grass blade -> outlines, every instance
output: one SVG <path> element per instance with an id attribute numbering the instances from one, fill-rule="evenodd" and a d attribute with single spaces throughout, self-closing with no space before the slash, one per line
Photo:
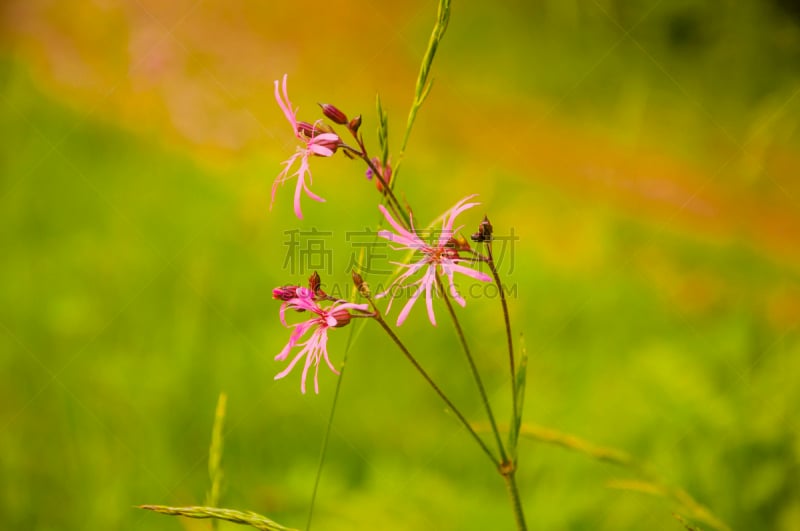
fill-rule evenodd
<path id="1" fill-rule="evenodd" d="M 180 507 L 174 507 L 159 505 L 141 505 L 140 509 L 156 512 L 162 514 L 174 516 L 180 516 L 197 519 L 216 519 L 249 526 L 262 531 L 299 531 L 281 525 L 268 518 L 253 512 L 211 507 L 196 506 Z"/>
<path id="2" fill-rule="evenodd" d="M 381 167 L 385 169 L 388 160 L 389 148 L 389 139 L 388 116 L 384 109 L 383 110 L 379 94 L 376 97 L 376 106 L 378 121 L 378 129 L 377 131 L 379 144 L 381 155 Z"/>
<path id="3" fill-rule="evenodd" d="M 208 467 L 211 486 L 206 497 L 205 504 L 212 507 L 219 505 L 220 494 L 223 477 L 223 471 L 221 466 L 224 444 L 224 425 L 226 413 L 227 395 L 223 392 L 219 396 L 215 413 L 215 418 L 212 430 L 211 444 L 209 450 L 209 458 Z M 211 526 L 216 529 L 216 520 Z"/>

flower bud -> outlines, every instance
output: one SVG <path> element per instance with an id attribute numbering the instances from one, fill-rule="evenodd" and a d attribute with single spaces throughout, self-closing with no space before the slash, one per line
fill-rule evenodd
<path id="1" fill-rule="evenodd" d="M 350 323 L 351 318 L 351 314 L 346 310 L 335 310 L 329 315 L 327 319 L 329 326 L 336 327 L 343 327 Z"/>
<path id="2" fill-rule="evenodd" d="M 324 115 L 333 122 L 339 125 L 344 125 L 348 124 L 348 119 L 344 112 L 339 109 L 333 105 L 329 104 L 323 104 L 319 103 L 320 106 Z"/>
<path id="3" fill-rule="evenodd" d="M 357 133 L 357 132 L 360 127 L 362 122 L 362 118 L 360 114 L 349 121 L 348 128 L 353 134 Z"/>
<path id="4" fill-rule="evenodd" d="M 303 121 L 297 121 L 297 132 L 308 138 L 313 138 L 324 133 L 334 133 L 333 128 L 320 120 L 318 120 L 313 124 Z"/>
<path id="5" fill-rule="evenodd" d="M 284 301 L 288 301 L 289 300 L 297 297 L 297 286 L 285 286 L 281 287 L 273 288 L 272 295 L 273 299 Z"/>
<path id="6" fill-rule="evenodd" d="M 379 192 L 383 192 L 384 187 L 384 183 L 388 185 L 391 181 L 392 173 L 392 169 L 389 161 L 384 167 L 381 163 L 378 157 L 374 157 L 370 160 L 380 173 L 380 177 L 382 177 L 383 182 L 382 184 L 381 179 L 376 179 L 375 184 Z M 375 176 L 375 172 L 373 170 L 371 165 L 366 172 L 366 178 L 370 180 Z"/>
<path id="7" fill-rule="evenodd" d="M 493 233 L 493 228 L 487 216 L 484 216 L 484 219 L 480 222 L 479 227 L 477 232 L 471 235 L 471 239 L 476 242 L 484 242 L 491 241 Z"/>
<path id="8" fill-rule="evenodd" d="M 353 270 L 352 269 L 351 276 L 353 281 L 356 288 L 360 290 L 360 289 L 364 282 L 362 277 L 357 271 Z"/>
<path id="9" fill-rule="evenodd" d="M 304 121 L 298 121 L 296 126 L 297 128 L 297 132 L 302 135 L 309 138 L 313 138 L 316 134 L 314 125 Z"/>
<path id="10" fill-rule="evenodd" d="M 326 295 L 321 289 L 321 280 L 319 274 L 315 271 L 309 278 L 309 289 L 315 296 L 320 297 L 325 297 Z"/>
<path id="11" fill-rule="evenodd" d="M 353 270 L 351 274 L 355 286 L 361 295 L 365 297 L 370 297 L 370 292 L 368 284 L 365 282 L 360 274 L 354 270 Z"/>

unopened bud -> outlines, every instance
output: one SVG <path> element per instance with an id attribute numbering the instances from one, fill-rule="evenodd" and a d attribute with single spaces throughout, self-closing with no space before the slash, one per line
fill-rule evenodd
<path id="1" fill-rule="evenodd" d="M 478 230 L 475 234 L 471 235 L 471 239 L 476 242 L 484 242 L 491 241 L 493 233 L 493 228 L 487 216 L 484 216 L 484 219 L 480 222 Z"/>
<path id="2" fill-rule="evenodd" d="M 273 299 L 285 301 L 292 299 L 297 297 L 297 286 L 282 286 L 284 287 L 273 288 L 272 295 Z"/>
<path id="3" fill-rule="evenodd" d="M 360 127 L 362 122 L 362 118 L 360 114 L 349 121 L 348 128 L 351 132 L 355 134 L 358 130 Z"/>
<path id="4" fill-rule="evenodd" d="M 357 271 L 353 270 L 351 273 L 352 279 L 354 284 L 356 288 L 360 290 L 364 282 L 362 277 Z"/>
<path id="5" fill-rule="evenodd" d="M 309 289 L 316 297 L 323 298 L 327 295 L 322 291 L 321 286 L 321 280 L 319 274 L 315 271 L 309 278 Z"/>
<path id="6" fill-rule="evenodd" d="M 313 124 L 303 121 L 297 122 L 297 132 L 308 138 L 313 138 L 324 133 L 334 133 L 333 128 L 320 120 L 319 120 Z"/>
<path id="7" fill-rule="evenodd" d="M 368 298 L 370 295 L 370 290 L 367 282 L 364 281 L 362 276 L 357 272 L 354 269 L 351 274 L 354 284 L 358 291 L 360 295 Z"/>
<path id="8" fill-rule="evenodd" d="M 366 172 L 366 178 L 370 180 L 376 175 L 372 168 L 374 166 L 380 173 L 379 178 L 376 179 L 375 184 L 379 192 L 383 192 L 384 188 L 384 183 L 388 185 L 391 181 L 392 173 L 391 163 L 387 161 L 385 166 L 382 165 L 378 157 L 371 158 L 372 166 L 369 166 Z"/>
<path id="9" fill-rule="evenodd" d="M 333 122 L 339 125 L 344 125 L 348 124 L 348 119 L 344 112 L 339 109 L 333 105 L 329 104 L 323 104 L 319 103 L 320 106 L 324 115 Z"/>
<path id="10" fill-rule="evenodd" d="M 346 310 L 336 310 L 330 314 L 328 318 L 328 322 L 329 326 L 336 327 L 343 327 L 350 323 L 351 318 L 351 314 Z"/>
<path id="11" fill-rule="evenodd" d="M 301 121 L 296 123 L 297 132 L 306 137 L 311 138 L 315 135 L 315 129 L 313 125 L 307 122 Z"/>

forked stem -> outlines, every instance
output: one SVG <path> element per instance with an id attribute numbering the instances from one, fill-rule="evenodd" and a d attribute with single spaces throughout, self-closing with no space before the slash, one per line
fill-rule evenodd
<path id="1" fill-rule="evenodd" d="M 375 311 L 374 320 L 381 326 L 407 358 L 418 372 L 445 403 L 449 409 L 453 412 L 483 451 L 492 462 L 494 466 L 498 466 L 498 459 L 491 451 L 486 444 L 480 437 L 469 422 L 460 411 L 432 379 L 382 317 L 371 297 L 367 298 Z"/>
<path id="2" fill-rule="evenodd" d="M 437 273 L 436 278 L 438 287 L 446 304 L 450 316 L 455 328 L 475 381 L 482 401 L 491 425 L 501 457 L 501 464 L 508 463 L 508 458 L 505 449 L 502 443 L 498 428 L 479 372 L 475 363 L 462 328 L 453 307 L 449 297 L 446 292 L 440 276 Z"/>

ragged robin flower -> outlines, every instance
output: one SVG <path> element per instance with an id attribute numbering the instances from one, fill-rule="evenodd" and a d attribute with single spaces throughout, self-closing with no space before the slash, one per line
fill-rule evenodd
<path id="1" fill-rule="evenodd" d="M 433 325 L 437 325 L 433 309 L 433 294 L 438 291 L 437 275 L 442 274 L 448 278 L 450 296 L 463 307 L 467 303 L 455 287 L 454 274 L 459 273 L 477 280 L 488 282 L 492 280 L 490 276 L 460 264 L 469 261 L 459 255 L 459 248 L 466 243 L 461 239 L 456 239 L 455 234 L 461 227 L 453 229 L 456 217 L 462 212 L 479 204 L 475 202 L 467 202 L 476 195 L 470 195 L 460 201 L 442 216 L 443 221 L 441 230 L 434 242 L 430 243 L 423 240 L 412 225 L 411 232 L 399 224 L 382 204 L 378 207 L 395 232 L 384 230 L 378 231 L 378 236 L 398 244 L 395 250 L 411 250 L 423 255 L 418 261 L 408 264 L 392 262 L 407 270 L 392 282 L 386 290 L 376 297 L 382 297 L 392 293 L 387 313 L 398 291 L 415 285 L 415 290 L 399 314 L 397 320 L 398 327 L 404 322 L 416 301 L 424 290 L 429 320 Z M 422 271 L 422 278 L 411 281 L 411 277 Z"/>
<path id="2" fill-rule="evenodd" d="M 319 393 L 318 373 L 321 360 L 324 359 L 331 371 L 338 375 L 339 371 L 334 367 L 329 358 L 327 349 L 328 329 L 346 326 L 352 318 L 350 310 L 365 312 L 368 308 L 368 304 L 359 304 L 338 300 L 326 308 L 321 307 L 312 289 L 300 287 L 292 287 L 288 291 L 286 287 L 277 289 L 272 293 L 275 299 L 284 300 L 280 310 L 281 323 L 288 328 L 293 328 L 289 341 L 275 358 L 276 361 L 285 361 L 294 347 L 301 347 L 284 370 L 277 374 L 273 379 L 278 380 L 288 375 L 299 361 L 305 357 L 305 361 L 301 377 L 301 390 L 304 395 L 306 391 L 306 381 L 309 369 L 314 366 L 314 392 Z M 290 325 L 286 321 L 286 310 L 294 310 L 298 312 L 309 312 L 312 316 L 305 321 Z M 284 295 L 288 296 L 290 291 L 294 292 L 294 298 L 284 299 Z"/>
<path id="3" fill-rule="evenodd" d="M 297 110 L 293 108 L 288 96 L 287 87 L 287 75 L 285 74 L 280 85 L 276 79 L 275 84 L 275 97 L 277 102 L 291 126 L 296 137 L 302 144 L 292 156 L 282 163 L 284 169 L 274 181 L 272 189 L 272 204 L 274 204 L 275 196 L 278 187 L 293 178 L 297 178 L 294 197 L 294 211 L 298 218 L 302 219 L 302 213 L 300 203 L 302 191 L 313 200 L 322 202 L 325 200 L 310 191 L 309 186 L 312 181 L 312 176 L 309 164 L 309 157 L 313 155 L 328 157 L 333 155 L 341 142 L 340 138 L 320 121 L 311 124 L 297 120 Z M 299 159 L 299 166 L 295 172 L 290 172 Z"/>

